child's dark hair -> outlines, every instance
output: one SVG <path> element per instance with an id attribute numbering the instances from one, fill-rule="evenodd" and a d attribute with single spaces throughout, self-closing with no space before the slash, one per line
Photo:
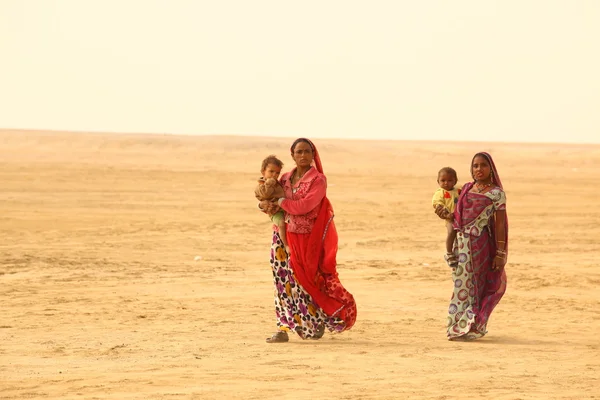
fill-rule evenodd
<path id="1" fill-rule="evenodd" d="M 457 173 L 456 172 L 453 168 L 449 167 L 445 167 L 441 169 L 440 169 L 438 173 L 438 181 L 439 179 L 439 178 L 442 173 L 446 173 L 449 174 L 454 177 L 455 180 L 458 181 Z"/>
<path id="2" fill-rule="evenodd" d="M 268 165 L 271 164 L 275 165 L 282 169 L 284 163 L 280 160 L 274 155 L 270 155 L 267 157 L 262 161 L 261 172 L 264 172 Z"/>

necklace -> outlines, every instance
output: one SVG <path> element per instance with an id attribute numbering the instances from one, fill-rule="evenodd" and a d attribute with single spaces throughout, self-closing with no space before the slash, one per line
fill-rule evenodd
<path id="1" fill-rule="evenodd" d="M 308 170 L 306 171 L 301 175 L 296 171 L 295 177 L 295 181 L 298 181 L 303 178 L 303 177 L 306 173 L 307 171 L 308 173 Z"/>
<path id="2" fill-rule="evenodd" d="M 477 183 L 475 184 L 477 192 L 480 193 L 481 193 L 489 187 L 493 185 L 492 184 L 491 182 L 486 184 L 481 184 Z"/>

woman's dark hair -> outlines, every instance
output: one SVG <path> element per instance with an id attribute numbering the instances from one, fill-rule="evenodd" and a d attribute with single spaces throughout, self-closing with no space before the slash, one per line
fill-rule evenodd
<path id="1" fill-rule="evenodd" d="M 309 147 L 310 145 L 312 151 L 314 152 L 314 149 L 312 144 L 308 139 L 304 138 L 297 138 L 293 143 L 291 147 L 291 152 L 293 155 L 296 145 L 299 143 L 303 142 L 309 144 Z"/>
<path id="2" fill-rule="evenodd" d="M 268 165 L 271 164 L 275 165 L 282 169 L 284 163 L 280 160 L 274 155 L 270 155 L 267 157 L 262 161 L 261 172 L 264 172 Z"/>
<path id="3" fill-rule="evenodd" d="M 453 168 L 449 167 L 445 167 L 441 169 L 440 169 L 438 173 L 438 181 L 440 176 L 443 173 L 447 173 L 454 177 L 455 180 L 458 181 L 457 173 L 456 172 Z"/>
<path id="4" fill-rule="evenodd" d="M 483 157 L 488 163 L 491 167 L 491 161 L 487 155 L 488 154 L 482 153 L 476 153 L 473 157 L 472 159 L 471 166 L 472 167 L 474 159 L 477 157 Z"/>

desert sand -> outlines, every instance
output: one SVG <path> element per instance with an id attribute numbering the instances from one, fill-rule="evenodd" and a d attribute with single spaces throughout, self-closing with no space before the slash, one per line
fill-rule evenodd
<path id="1" fill-rule="evenodd" d="M 338 336 L 327 333 L 321 341 L 303 341 L 294 335 L 287 344 L 266 344 L 264 339 L 275 331 L 271 274 L 268 260 L 271 232 L 269 219 L 257 210 L 253 191 L 262 158 L 273 152 L 292 168 L 289 146 L 294 138 L 226 137 L 45 132 L 0 130 L 0 305 L 0 399 L 434 399 L 475 398 L 516 399 L 600 399 L 600 188 L 600 146 L 585 145 L 316 140 L 323 161 L 340 239 L 338 274 L 359 305 L 356 327 Z M 461 183 L 468 181 L 471 156 L 482 149 L 493 154 L 507 193 L 510 234 L 507 293 L 491 317 L 486 338 L 470 343 L 448 342 L 444 333 L 451 288 L 450 271 L 443 261 L 445 228 L 430 206 L 438 169 L 448 165 L 457 169 Z"/>

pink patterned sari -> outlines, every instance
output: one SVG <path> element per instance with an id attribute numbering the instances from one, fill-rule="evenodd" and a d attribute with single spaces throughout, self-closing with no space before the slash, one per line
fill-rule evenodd
<path id="1" fill-rule="evenodd" d="M 457 231 L 456 251 L 458 252 L 458 265 L 453 271 L 454 288 L 449 307 L 447 333 L 449 340 L 464 336 L 469 339 L 474 339 L 484 336 L 487 332 L 486 328 L 490 315 L 506 291 L 507 278 L 504 268 L 496 271 L 492 270 L 492 263 L 496 253 L 496 245 L 494 217 L 496 211 L 506 209 L 506 198 L 491 157 L 487 154 L 494 172 L 496 187 L 486 193 L 470 193 L 473 183 L 467 183 L 463 189 L 454 216 L 455 220 L 454 226 Z M 508 235 L 508 221 L 504 230 Z M 508 241 L 506 236 L 503 241 Z"/>

